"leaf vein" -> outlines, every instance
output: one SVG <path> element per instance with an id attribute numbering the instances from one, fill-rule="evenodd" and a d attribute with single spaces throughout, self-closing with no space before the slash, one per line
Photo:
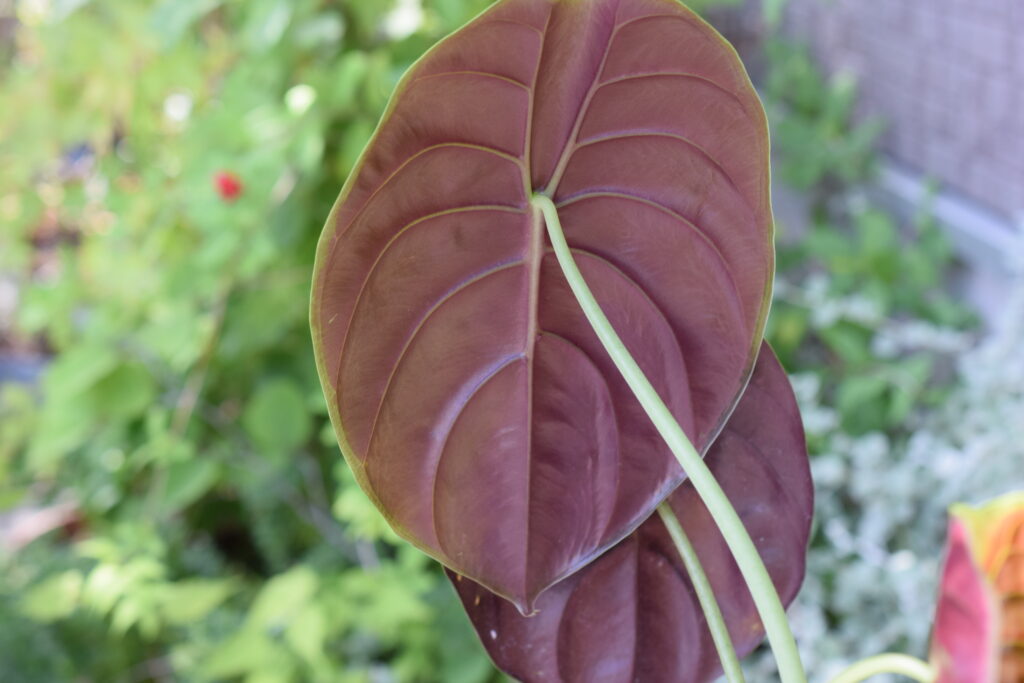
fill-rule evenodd
<path id="1" fill-rule="evenodd" d="M 526 84 L 513 78 L 492 72 L 476 70 L 454 70 L 444 72 L 429 74 L 416 78 L 413 83 L 419 82 L 435 78 L 451 76 L 475 76 L 495 79 L 516 86 L 525 90 L 530 91 L 530 87 Z"/>
<path id="2" fill-rule="evenodd" d="M 447 451 L 448 441 L 457 422 L 474 397 L 478 394 L 480 390 L 505 369 L 517 361 L 525 359 L 525 353 L 516 353 L 504 359 L 481 379 L 460 402 L 446 430 L 445 435 L 440 447 L 434 469 L 434 475 L 431 487 L 431 505 L 432 509 L 431 524 L 440 550 L 445 556 L 449 555 L 437 526 L 438 515 L 437 510 L 437 486 L 442 462 Z"/>
<path id="3" fill-rule="evenodd" d="M 734 294 L 738 301 L 742 301 L 737 280 L 730 265 L 715 242 L 705 230 L 671 208 L 658 201 L 622 192 L 609 190 L 597 190 L 578 193 L 563 199 L 557 204 L 559 209 L 577 202 L 604 197 L 622 199 L 633 201 L 649 206 L 675 219 L 698 234 L 714 252 L 722 264 L 732 286 Z"/>
<path id="4" fill-rule="evenodd" d="M 620 76 L 601 82 L 596 89 L 600 89 L 607 86 L 628 81 L 650 78 L 678 78 L 692 80 L 696 80 L 707 84 L 726 95 L 738 104 L 746 111 L 747 108 L 744 102 L 732 91 L 713 80 L 705 76 L 699 74 L 688 72 L 648 72 L 646 73 L 636 73 Z"/>
<path id="5" fill-rule="evenodd" d="M 372 450 L 374 436 L 376 435 L 376 426 L 393 385 L 393 381 L 413 342 L 434 313 L 457 294 L 482 281 L 505 270 L 522 265 L 524 263 L 521 259 L 496 265 L 465 281 L 450 290 L 437 301 L 422 317 L 410 334 L 393 366 L 388 378 L 369 431 L 371 441 L 368 445 L 366 454 L 363 458 L 368 459 Z"/>
<path id="6" fill-rule="evenodd" d="M 432 213 L 418 218 L 406 224 L 395 233 L 384 246 L 372 264 L 355 299 L 349 325 L 353 324 L 359 311 L 359 307 L 365 292 L 368 288 L 373 275 L 386 254 L 399 239 L 413 228 L 422 225 L 435 218 L 461 213 L 468 213 L 476 211 L 500 211 L 514 213 L 524 213 L 523 209 L 501 205 L 490 205 L 480 204 L 452 208 Z M 348 348 L 349 336 L 347 335 L 341 346 L 340 357 L 344 357 Z M 340 382 L 340 366 L 337 381 Z"/>
<path id="7" fill-rule="evenodd" d="M 708 161 L 725 179 L 747 207 L 751 208 L 748 202 L 731 175 L 718 160 L 708 152 L 705 148 L 686 136 L 665 131 L 643 130 L 635 131 L 621 131 L 592 138 L 577 144 L 575 151 L 585 147 L 605 142 L 634 138 L 651 137 L 662 137 L 679 141 L 694 149 Z"/>

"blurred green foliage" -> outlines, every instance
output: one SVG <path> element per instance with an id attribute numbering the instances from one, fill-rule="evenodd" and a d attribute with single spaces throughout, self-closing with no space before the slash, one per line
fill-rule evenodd
<path id="1" fill-rule="evenodd" d="M 847 185 L 863 181 L 873 172 L 874 148 L 883 127 L 877 119 L 858 120 L 853 117 L 858 87 L 852 75 L 841 72 L 827 77 L 815 63 L 805 46 L 776 38 L 766 41 L 766 55 L 769 65 L 764 85 L 765 96 L 771 108 L 773 146 L 778 152 L 777 173 L 782 180 L 799 189 L 834 192 Z"/>
<path id="2" fill-rule="evenodd" d="M 481 9 L 486 0 L 424 0 L 420 17 L 415 3 L 354 0 L 53 0 L 20 3 L 12 47 L 0 51 L 0 137 L 6 162 L 0 165 L 0 271 L 22 279 L 17 334 L 54 356 L 38 386 L 0 384 L 0 511 L 62 505 L 71 511 L 59 530 L 16 550 L 0 547 L 0 680 L 16 683 L 60 681 L 330 681 L 484 683 L 497 678 L 435 563 L 393 536 L 339 457 L 314 368 L 306 319 L 310 270 L 319 229 L 403 70 L 432 43 Z M 906 231 L 883 211 L 818 211 L 806 239 L 780 251 L 781 274 L 801 287 L 816 273 L 829 272 L 828 296 L 838 300 L 855 293 L 876 301 L 880 315 L 961 324 L 967 319 L 941 290 L 952 260 L 936 228 L 923 219 Z M 838 315 L 821 324 L 806 299 L 782 297 L 773 313 L 769 335 L 790 370 L 813 370 L 827 380 L 851 430 L 890 429 L 923 400 L 939 400 L 930 362 L 911 355 L 880 359 L 872 350 L 873 322 Z M 851 123 L 852 88 L 824 79 L 800 53 L 773 47 L 766 90 L 783 178 L 818 195 L 867 179 L 874 133 Z M 224 190 L 228 175 L 240 183 L 237 196 Z"/>
<path id="3" fill-rule="evenodd" d="M 73 539 L 52 535 L 0 560 L 0 681 L 66 680 L 420 681 L 483 683 L 495 675 L 434 562 L 394 538 L 354 483 L 339 458 L 311 356 L 307 318 L 311 261 L 321 224 L 404 68 L 429 45 L 484 7 L 480 0 L 435 0 L 405 16 L 388 2 L 162 0 L 155 2 L 20 2 L 15 47 L 3 67 L 0 121 L 6 163 L 0 164 L 0 209 L 3 226 L 2 270 L 26 274 L 17 321 L 21 335 L 41 340 L 55 356 L 37 389 L 5 384 L 0 402 L 0 497 L 3 509 L 62 499 L 74 502 Z M 237 197 L 221 196 L 215 179 L 230 172 L 242 183 Z"/>
<path id="4" fill-rule="evenodd" d="M 855 436 L 876 430 L 899 439 L 908 436 L 911 414 L 937 406 L 951 389 L 953 358 L 928 342 L 976 325 L 973 314 L 953 296 L 954 254 L 941 228 L 933 220 L 925 203 L 913 216 L 901 217 L 881 207 L 867 191 L 875 172 L 876 141 L 883 128 L 879 120 L 855 117 L 856 83 L 849 74 L 824 75 L 803 45 L 776 38 L 766 41 L 766 75 L 763 94 L 772 125 L 775 171 L 784 184 L 803 193 L 807 203 L 803 226 L 784 226 L 778 250 L 778 283 L 766 334 L 788 370 L 818 374 L 827 404 L 839 413 L 842 429 Z M 797 235 L 785 235 L 786 229 L 796 227 Z"/>
<path id="5" fill-rule="evenodd" d="M 947 279 L 955 264 L 944 234 L 927 219 L 901 226 L 892 216 L 874 207 L 863 207 L 844 219 L 817 220 L 799 242 L 779 248 L 780 268 L 791 280 L 781 283 L 769 322 L 768 336 L 787 368 L 796 371 L 813 371 L 821 376 L 829 403 L 837 409 L 846 432 L 859 435 L 871 431 L 905 434 L 911 412 L 935 407 L 945 397 L 953 377 L 951 355 L 935 352 L 915 339 L 907 339 L 902 348 L 886 350 L 880 336 L 888 328 L 939 336 L 950 331 L 969 329 L 975 321 L 971 313 L 950 295 Z"/>

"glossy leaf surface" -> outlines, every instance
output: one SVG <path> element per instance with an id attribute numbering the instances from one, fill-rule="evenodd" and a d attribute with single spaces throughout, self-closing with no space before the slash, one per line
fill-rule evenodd
<path id="1" fill-rule="evenodd" d="M 942 573 L 932 641 L 931 658 L 939 673 L 937 683 L 1015 683 L 1024 680 L 1024 494 L 1010 494 L 976 509 L 962 504 L 952 507 L 946 558 Z"/>
<path id="2" fill-rule="evenodd" d="M 675 547 L 657 514 L 620 544 L 576 574 L 555 585 L 537 601 L 538 614 L 524 618 L 512 605 L 464 577 L 452 580 L 485 647 L 500 668 L 524 682 L 542 683 L 693 683 L 713 680 L 722 670 L 700 606 Z M 795 597 L 803 578 L 813 505 L 813 494 L 801 420 L 786 374 L 765 345 L 748 388 L 723 431 L 707 453 L 706 460 L 754 540 L 785 605 Z M 718 529 L 690 483 L 686 482 L 668 500 L 696 550 L 716 596 L 739 656 L 750 653 L 763 638 L 763 629 L 747 587 Z"/>
<path id="3" fill-rule="evenodd" d="M 504 0 L 428 52 L 403 78 L 376 133 L 332 212 L 318 250 L 311 316 L 318 367 L 342 449 L 361 483 L 399 534 L 458 572 L 472 577 L 527 611 L 537 594 L 631 532 L 684 476 L 588 326 L 547 244 L 541 217 L 528 206 L 533 192 L 553 197 L 584 276 L 623 340 L 693 441 L 702 443 L 717 433 L 747 380 L 762 333 L 773 267 L 767 132 L 761 106 L 734 51 L 706 24 L 674 0 Z"/>

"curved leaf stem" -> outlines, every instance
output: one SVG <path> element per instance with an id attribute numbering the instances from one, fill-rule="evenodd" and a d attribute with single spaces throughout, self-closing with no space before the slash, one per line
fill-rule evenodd
<path id="1" fill-rule="evenodd" d="M 683 468 L 720 530 L 746 582 L 766 631 L 783 683 L 807 683 L 803 666 L 779 596 L 758 552 L 738 515 L 709 469 L 611 325 L 592 294 L 575 262 L 562 230 L 556 207 L 548 195 L 534 194 L 530 203 L 541 210 L 555 254 L 572 291 L 600 341 L 658 431 Z"/>
<path id="2" fill-rule="evenodd" d="M 658 508 L 658 512 L 674 543 L 685 567 L 701 606 L 725 675 L 729 683 L 745 683 L 745 679 L 727 627 L 710 584 L 696 552 L 674 512 L 667 502 L 663 502 Z"/>
<path id="3" fill-rule="evenodd" d="M 920 683 L 931 683 L 937 678 L 937 672 L 931 665 L 917 658 L 904 654 L 888 653 L 870 657 L 853 664 L 831 680 L 830 683 L 859 683 L 874 675 L 886 673 L 892 673 L 904 676 Z"/>

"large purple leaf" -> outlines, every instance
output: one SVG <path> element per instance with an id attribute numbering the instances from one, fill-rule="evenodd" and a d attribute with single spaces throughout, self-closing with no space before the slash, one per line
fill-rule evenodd
<path id="1" fill-rule="evenodd" d="M 620 544 L 576 574 L 555 585 L 538 599 L 536 616 L 523 617 L 511 604 L 469 580 L 449 574 L 485 647 L 499 667 L 524 682 L 551 683 L 695 683 L 713 680 L 722 670 L 697 598 L 669 534 L 656 514 Z M 803 578 L 813 505 L 813 494 L 801 420 L 788 380 L 770 349 L 764 346 L 749 387 L 723 431 L 705 458 L 751 535 L 785 605 L 795 597 Z M 763 638 L 763 628 L 744 580 L 715 524 L 690 483 L 686 481 L 668 500 L 693 544 L 710 581 L 739 656 L 749 654 Z"/>
<path id="2" fill-rule="evenodd" d="M 745 384 L 762 334 L 773 267 L 767 132 L 763 110 L 733 49 L 693 13 L 671 0 L 504 0 L 428 52 L 403 78 L 378 129 L 332 212 L 318 248 L 311 315 L 318 368 L 342 449 L 359 481 L 399 534 L 456 571 L 475 579 L 528 611 L 536 595 L 630 533 L 684 476 L 593 334 L 550 251 L 539 213 L 530 209 L 529 197 L 540 190 L 553 197 L 582 272 L 627 346 L 692 439 L 702 443 L 717 433 Z"/>

